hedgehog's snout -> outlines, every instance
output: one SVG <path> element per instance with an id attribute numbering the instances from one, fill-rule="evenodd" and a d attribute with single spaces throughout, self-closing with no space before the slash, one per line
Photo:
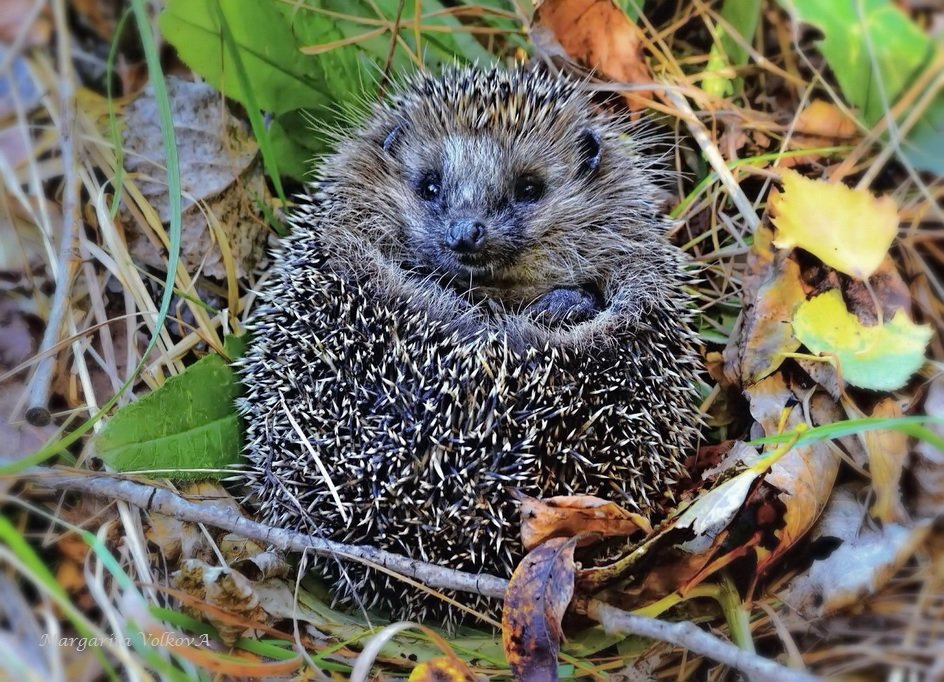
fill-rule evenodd
<path id="1" fill-rule="evenodd" d="M 472 255 L 480 252 L 485 245 L 487 234 L 487 229 L 485 223 L 478 219 L 467 217 L 461 217 L 451 221 L 446 232 L 445 242 L 448 248 L 460 255 Z"/>

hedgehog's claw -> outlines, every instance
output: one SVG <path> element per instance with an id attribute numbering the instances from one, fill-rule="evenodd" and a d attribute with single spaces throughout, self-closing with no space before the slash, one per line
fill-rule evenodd
<path id="1" fill-rule="evenodd" d="M 568 325 L 577 324 L 591 319 L 600 311 L 601 307 L 596 296 L 585 288 L 579 287 L 561 287 L 550 291 L 540 297 L 528 308 L 528 312 L 538 321 L 549 326 Z"/>

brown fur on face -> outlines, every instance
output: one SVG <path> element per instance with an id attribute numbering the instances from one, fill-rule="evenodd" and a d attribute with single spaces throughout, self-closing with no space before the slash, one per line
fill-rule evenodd
<path id="1" fill-rule="evenodd" d="M 388 102 L 377 105 L 365 123 L 340 143 L 337 154 L 328 159 L 323 169 L 323 189 L 330 200 L 325 206 L 322 239 L 350 248 L 373 250 L 389 264 L 460 292 L 475 301 L 486 300 L 513 315 L 553 288 L 588 285 L 601 293 L 606 306 L 626 304 L 636 308 L 664 288 L 666 276 L 673 276 L 679 260 L 662 238 L 666 223 L 659 213 L 658 171 L 638 150 L 643 142 L 633 125 L 596 110 L 579 84 L 562 77 L 524 69 L 508 71 L 455 68 L 438 78 L 419 74 Z M 478 221 L 486 228 L 485 246 L 472 263 L 463 262 L 443 243 L 451 221 L 464 218 Z M 516 198 L 516 185 L 524 178 L 536 178 L 541 186 L 540 197 L 525 202 Z M 420 187 L 432 173 L 439 177 L 441 190 L 435 202 L 423 198 Z"/>

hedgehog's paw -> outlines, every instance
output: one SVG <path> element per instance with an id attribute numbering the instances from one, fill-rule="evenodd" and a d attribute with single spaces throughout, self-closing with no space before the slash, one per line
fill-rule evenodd
<path id="1" fill-rule="evenodd" d="M 550 291 L 539 298 L 528 307 L 528 311 L 536 320 L 550 326 L 559 325 L 571 325 L 586 321 L 594 317 L 601 309 L 598 299 L 589 291 L 581 287 L 561 287 Z"/>

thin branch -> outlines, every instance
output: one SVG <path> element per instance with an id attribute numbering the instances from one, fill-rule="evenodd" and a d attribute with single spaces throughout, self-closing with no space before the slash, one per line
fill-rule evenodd
<path id="1" fill-rule="evenodd" d="M 149 512 L 159 513 L 186 522 L 206 524 L 285 551 L 302 552 L 309 551 L 323 555 L 342 557 L 370 565 L 374 564 L 415 579 L 430 587 L 472 593 L 502 599 L 509 581 L 492 575 L 468 573 L 416 560 L 372 547 L 348 545 L 286 529 L 270 527 L 233 513 L 231 508 L 207 502 L 193 502 L 169 490 L 124 479 L 112 474 L 93 473 L 57 468 L 34 467 L 21 474 L 38 485 L 57 490 L 67 490 L 127 502 Z M 671 623 L 628 613 L 595 599 L 574 601 L 571 607 L 601 623 L 607 632 L 638 635 L 680 646 L 745 673 L 754 682 L 811 682 L 818 678 L 788 668 L 737 647 L 708 633 L 689 622 Z"/>
<path id="2" fill-rule="evenodd" d="M 690 622 L 680 622 L 672 623 L 627 612 L 592 598 L 586 604 L 586 615 L 599 622 L 607 633 L 642 636 L 676 645 L 743 672 L 752 682 L 813 682 L 819 678 L 794 670 L 745 650 L 712 635 Z"/>
<path id="3" fill-rule="evenodd" d="M 413 578 L 431 587 L 474 593 L 495 598 L 503 597 L 508 581 L 491 575 L 467 573 L 412 559 L 373 547 L 342 544 L 296 531 L 268 526 L 233 513 L 232 509 L 205 502 L 193 502 L 168 490 L 123 479 L 113 474 L 86 473 L 75 470 L 35 467 L 24 472 L 21 476 L 30 478 L 35 484 L 58 490 L 69 490 L 106 498 L 125 501 L 149 512 L 155 512 L 184 521 L 204 524 L 232 532 L 238 535 L 285 551 L 300 552 L 313 552 L 320 555 L 337 556 L 368 564 L 374 564 Z"/>
<path id="4" fill-rule="evenodd" d="M 60 0 L 53 4 L 57 35 L 59 82 L 59 122 L 64 185 L 62 208 L 63 229 L 57 262 L 50 264 L 57 284 L 39 352 L 44 353 L 57 344 L 64 317 L 67 313 L 68 297 L 77 268 L 76 223 L 78 219 L 78 179 L 75 173 L 75 114 L 74 75 L 71 69 L 72 56 L 64 2 Z M 51 415 L 48 408 L 49 394 L 55 368 L 56 354 L 51 354 L 44 357 L 38 364 L 30 382 L 29 404 L 25 416 L 28 422 L 38 427 L 50 423 Z M 55 237 L 48 233 L 47 238 L 51 240 Z"/>

